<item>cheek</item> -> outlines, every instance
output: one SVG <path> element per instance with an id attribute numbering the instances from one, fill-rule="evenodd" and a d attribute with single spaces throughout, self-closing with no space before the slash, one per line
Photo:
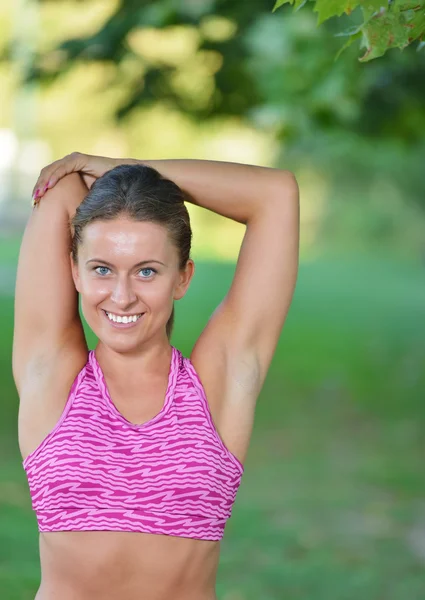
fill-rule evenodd
<path id="1" fill-rule="evenodd" d="M 110 294 L 110 286 L 107 281 L 97 280 L 87 277 L 80 279 L 80 292 L 82 300 L 86 305 L 92 304 Z"/>
<path id="2" fill-rule="evenodd" d="M 150 288 L 147 291 L 142 297 L 156 306 L 161 307 L 167 306 L 172 298 L 173 292 L 173 282 L 164 278 L 164 280 L 160 282 L 155 286 L 145 286 Z"/>
<path id="3" fill-rule="evenodd" d="M 109 295 L 109 293 L 104 282 L 86 281 L 80 281 L 81 289 L 80 295 L 81 301 L 81 307 L 82 313 L 89 327 L 96 333 L 98 332 L 99 312 L 99 305 L 101 305 Z"/>

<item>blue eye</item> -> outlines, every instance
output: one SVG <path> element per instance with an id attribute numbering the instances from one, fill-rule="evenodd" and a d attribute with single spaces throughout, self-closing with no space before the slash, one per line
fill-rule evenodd
<path id="1" fill-rule="evenodd" d="M 158 272 L 154 269 L 150 268 L 143 268 L 145 269 L 141 269 L 140 272 L 141 274 L 144 271 L 152 271 L 150 272 L 154 273 Z M 144 278 L 148 278 L 146 277 L 141 277 Z"/>
<path id="2" fill-rule="evenodd" d="M 102 266 L 98 266 L 94 268 L 94 270 L 98 275 L 103 276 L 107 275 L 110 270 L 108 267 Z M 150 268 L 144 268 L 139 271 L 139 273 L 141 273 L 146 272 L 157 273 L 156 269 Z M 148 273 L 148 275 L 144 276 L 142 276 L 142 278 L 147 279 L 151 277 L 152 276 Z"/>

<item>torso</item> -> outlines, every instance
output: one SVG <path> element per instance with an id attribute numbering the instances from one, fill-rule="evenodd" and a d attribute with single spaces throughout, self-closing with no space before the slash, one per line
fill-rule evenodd
<path id="1" fill-rule="evenodd" d="M 214 542 L 169 536 L 124 532 L 57 532 L 40 534 L 40 556 L 42 571 L 42 583 L 36 598 L 40 600 L 111 600 L 179 600 L 215 600 L 215 578 L 219 556 L 219 542 Z"/>
<path id="2" fill-rule="evenodd" d="M 79 532 L 52 532 L 40 533 L 40 553 L 42 580 L 36 599 L 87 600 L 140 600 L 215 600 L 215 579 L 219 556 L 219 542 L 154 534 L 105 531 Z M 25 387 L 31 392 L 21 393 L 19 421 L 19 442 L 23 460 L 37 447 L 60 418 L 73 380 L 84 364 L 84 354 L 79 353 L 72 361 L 55 360 L 49 375 L 41 376 L 42 368 L 34 371 L 33 384 Z M 253 418 L 242 419 L 246 430 L 241 433 L 241 424 L 233 428 L 228 411 L 223 411 L 223 404 L 228 394 L 248 394 L 245 388 L 225 389 L 225 377 L 217 377 L 213 359 L 201 363 L 210 365 L 211 372 L 205 372 L 205 366 L 193 364 L 204 386 L 212 417 L 219 435 L 227 447 L 239 460 L 244 461 Z M 142 407 L 137 405 L 135 393 L 129 390 L 125 400 L 119 395 L 119 386 L 107 381 L 116 408 L 130 421 L 143 424 L 157 414 L 163 405 L 166 379 L 149 386 L 149 402 Z M 36 400 L 44 397 L 43 407 Z"/>

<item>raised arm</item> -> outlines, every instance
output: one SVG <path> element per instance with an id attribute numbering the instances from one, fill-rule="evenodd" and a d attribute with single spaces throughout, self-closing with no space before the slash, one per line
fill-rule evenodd
<path id="1" fill-rule="evenodd" d="M 70 232 L 69 221 L 78 206 L 87 193 L 87 188 L 79 175 L 75 172 L 58 182 L 54 190 L 48 191 L 54 201 L 40 203 L 33 210 L 29 218 L 22 240 L 18 265 L 15 298 L 13 353 L 13 374 L 19 394 L 26 383 L 31 384 L 35 371 L 40 371 L 41 366 L 52 364 L 64 354 L 71 355 L 74 350 L 80 351 L 86 347 L 84 333 L 78 310 L 78 297 L 72 278 L 70 264 Z"/>
<path id="2" fill-rule="evenodd" d="M 293 192 L 296 186 L 295 178 L 289 171 L 257 166 L 226 162 L 188 159 L 153 160 L 120 159 L 125 164 L 145 164 L 151 166 L 157 170 L 164 176 L 172 180 L 186 193 L 188 201 L 202 207 L 243 224 L 247 223 L 277 201 L 282 204 L 290 186 Z"/>

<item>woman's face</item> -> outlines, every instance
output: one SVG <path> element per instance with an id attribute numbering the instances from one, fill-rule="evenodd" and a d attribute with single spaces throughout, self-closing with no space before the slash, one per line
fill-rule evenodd
<path id="1" fill-rule="evenodd" d="M 110 221 L 95 221 L 84 228 L 82 242 L 78 249 L 78 264 L 71 263 L 73 277 L 76 289 L 81 295 L 81 305 L 85 319 L 100 341 L 118 351 L 131 351 L 153 338 L 166 339 L 165 328 L 173 307 L 173 301 L 182 298 L 188 289 L 194 270 L 194 262 L 189 260 L 185 270 L 179 271 L 177 250 L 171 241 L 165 227 L 155 223 L 134 221 L 128 218 L 120 217 Z"/>

